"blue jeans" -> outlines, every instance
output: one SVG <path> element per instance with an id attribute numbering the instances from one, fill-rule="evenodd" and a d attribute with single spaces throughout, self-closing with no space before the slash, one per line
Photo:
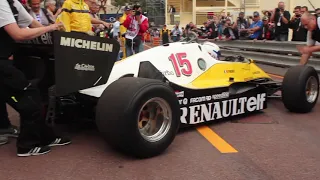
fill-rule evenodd
<path id="1" fill-rule="evenodd" d="M 180 36 L 172 36 L 173 43 L 174 42 L 176 42 L 180 40 Z"/>
<path id="2" fill-rule="evenodd" d="M 123 52 L 122 51 L 118 53 L 118 56 L 116 61 L 118 61 L 122 59 L 123 57 Z"/>

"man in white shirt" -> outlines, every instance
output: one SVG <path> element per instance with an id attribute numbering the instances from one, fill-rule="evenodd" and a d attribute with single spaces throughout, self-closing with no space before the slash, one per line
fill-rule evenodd
<path id="1" fill-rule="evenodd" d="M 177 25 L 176 24 L 174 28 L 173 28 L 171 32 L 172 36 L 172 41 L 175 42 L 179 41 L 181 36 L 182 36 L 182 31 L 178 24 Z"/>
<path id="2" fill-rule="evenodd" d="M 66 145 L 72 142 L 66 138 L 57 137 L 52 129 L 46 125 L 44 117 L 42 115 L 43 111 L 42 106 L 41 97 L 35 85 L 28 81 L 22 72 L 13 66 L 9 57 L 13 54 L 15 41 L 19 41 L 30 40 L 40 36 L 45 33 L 60 29 L 63 24 L 54 24 L 42 27 L 38 27 L 39 25 L 28 13 L 18 0 L 1 0 L 0 3 L 0 82 L 0 118 L 7 118 L 6 102 L 20 114 L 20 132 L 16 143 L 17 149 L 17 155 L 22 157 L 45 154 L 50 152 L 50 146 Z M 7 119 L 0 119 L 2 123 Z M 1 138 L 2 142 L 0 144 L 3 144 L 3 138 Z M 10 126 L 10 122 L 6 123 Z"/>
<path id="3" fill-rule="evenodd" d="M 308 30 L 307 39 L 307 46 L 298 46 L 298 49 L 302 55 L 300 60 L 300 64 L 304 65 L 307 64 L 308 61 L 313 52 L 320 52 L 320 45 L 316 43 L 318 42 L 319 44 L 320 40 L 320 17 L 316 16 L 318 15 L 313 15 L 307 12 L 303 14 L 301 18 L 301 26 L 306 27 L 304 28 Z"/>

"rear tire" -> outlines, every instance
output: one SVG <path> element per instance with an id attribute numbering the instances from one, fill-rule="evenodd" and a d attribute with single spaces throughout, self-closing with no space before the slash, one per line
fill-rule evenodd
<path id="1" fill-rule="evenodd" d="M 129 155 L 139 158 L 148 158 L 158 155 L 167 149 L 168 147 L 173 141 L 179 128 L 180 122 L 180 110 L 178 100 L 173 90 L 166 84 L 158 80 L 141 78 L 125 77 L 114 82 L 107 87 L 98 101 L 96 116 L 96 122 L 99 130 L 106 141 L 109 145 L 118 150 Z M 153 136 L 144 132 L 151 129 L 155 130 L 159 128 Z M 149 109 L 142 111 L 143 107 L 148 107 Z M 170 117 L 168 119 L 162 118 L 166 116 Z M 143 111 L 145 116 L 141 115 Z M 147 101 L 149 104 L 145 105 Z M 153 119 L 154 121 L 148 119 Z"/>
<path id="2" fill-rule="evenodd" d="M 296 66 L 290 68 L 285 75 L 283 80 L 282 89 L 282 98 L 284 105 L 289 111 L 299 113 L 306 113 L 311 111 L 314 107 L 317 101 L 319 94 L 319 79 L 318 74 L 314 68 L 309 66 L 304 66 L 300 65 Z"/>

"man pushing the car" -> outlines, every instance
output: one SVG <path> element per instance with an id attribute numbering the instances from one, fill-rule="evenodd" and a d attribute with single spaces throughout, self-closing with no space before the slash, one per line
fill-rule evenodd
<path id="1" fill-rule="evenodd" d="M 320 17 L 316 15 L 311 14 L 306 12 L 306 13 L 303 14 L 301 18 L 301 25 L 305 27 L 308 31 L 307 38 L 307 46 L 299 46 L 297 47 L 300 52 L 302 55 L 300 62 L 301 65 L 305 65 L 308 61 L 313 52 L 320 52 L 320 45 L 316 45 L 316 42 L 320 42 Z"/>

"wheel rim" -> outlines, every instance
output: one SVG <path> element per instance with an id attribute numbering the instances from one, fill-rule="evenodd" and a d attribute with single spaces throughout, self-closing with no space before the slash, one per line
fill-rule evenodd
<path id="1" fill-rule="evenodd" d="M 142 106 L 139 112 L 138 121 L 138 125 L 139 131 L 143 138 L 148 141 L 151 142 L 155 142 L 160 140 L 164 137 L 165 137 L 169 130 L 171 126 L 172 118 L 172 112 L 170 106 L 164 99 L 156 97 L 149 100 Z"/>
<path id="2" fill-rule="evenodd" d="M 318 94 L 318 85 L 319 87 L 317 80 L 314 76 L 312 76 L 307 80 L 306 87 L 306 96 L 307 100 L 309 103 L 313 103 L 316 99 Z"/>

